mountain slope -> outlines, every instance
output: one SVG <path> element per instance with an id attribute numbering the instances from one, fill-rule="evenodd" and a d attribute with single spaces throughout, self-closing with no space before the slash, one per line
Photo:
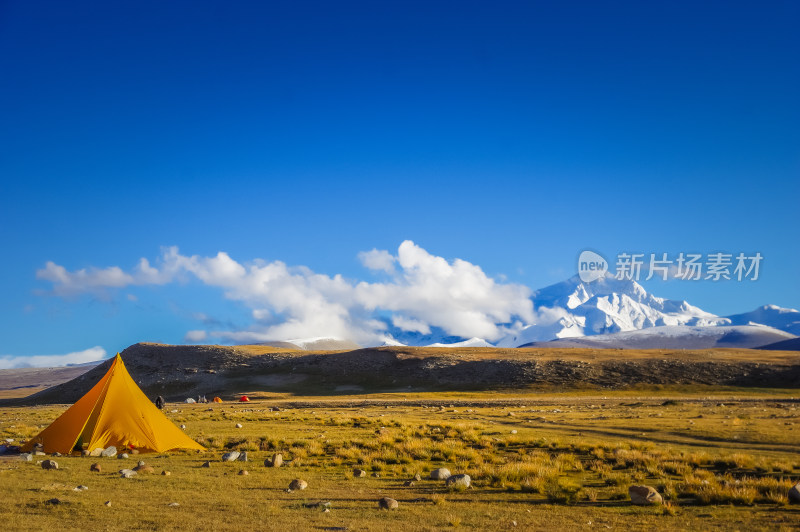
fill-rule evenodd
<path id="1" fill-rule="evenodd" d="M 539 290 L 532 297 L 538 318 L 537 323 L 528 326 L 498 341 L 498 346 L 509 347 L 559 338 L 570 338 L 610 334 L 662 326 L 713 326 L 729 324 L 729 320 L 704 311 L 685 302 L 660 298 L 647 293 L 641 285 L 631 280 L 620 280 L 609 274 L 591 283 L 582 282 L 577 275 L 567 280 Z"/>
<path id="2" fill-rule="evenodd" d="M 750 312 L 728 316 L 726 317 L 732 325 L 740 325 L 759 324 L 768 326 L 788 332 L 795 335 L 800 335 L 800 312 L 794 309 L 782 308 L 775 305 L 765 305 Z"/>
<path id="3" fill-rule="evenodd" d="M 638 330 L 576 338 L 559 339 L 548 342 L 539 342 L 525 345 L 521 347 L 583 348 L 650 349 L 694 349 L 717 348 L 755 348 L 772 343 L 797 338 L 789 333 L 768 327 L 751 325 L 703 327 L 685 326 L 661 326 Z"/>

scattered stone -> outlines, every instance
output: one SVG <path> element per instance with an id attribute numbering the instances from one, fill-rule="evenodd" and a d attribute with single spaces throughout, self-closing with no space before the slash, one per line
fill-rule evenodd
<path id="1" fill-rule="evenodd" d="M 331 502 L 329 501 L 317 501 L 319 502 L 311 503 L 304 503 L 303 506 L 307 508 L 322 508 L 324 512 L 325 511 L 329 511 L 329 510 L 331 506 Z"/>
<path id="2" fill-rule="evenodd" d="M 378 500 L 379 509 L 385 510 L 389 510 L 398 509 L 399 505 L 397 500 L 388 497 L 384 497 Z"/>
<path id="3" fill-rule="evenodd" d="M 306 489 L 308 485 L 306 481 L 301 479 L 294 479 L 290 484 L 289 486 L 289 490 L 292 491 L 302 490 Z"/>
<path id="4" fill-rule="evenodd" d="M 141 452 L 137 449 L 132 449 L 130 452 L 130 454 L 135 455 L 137 455 Z"/>
<path id="5" fill-rule="evenodd" d="M 513 435 L 517 434 L 518 431 L 516 429 L 512 429 L 510 433 Z"/>
<path id="6" fill-rule="evenodd" d="M 128 459 L 129 457 L 130 456 L 126 453 L 122 453 L 117 456 L 118 459 Z"/>
<path id="7" fill-rule="evenodd" d="M 467 474 L 458 474 L 456 475 L 452 475 L 447 478 L 445 482 L 447 487 L 458 489 L 465 489 L 470 487 L 471 481 L 471 477 Z"/>
<path id="8" fill-rule="evenodd" d="M 131 478 L 137 474 L 137 472 L 131 469 L 121 469 L 123 470 L 119 470 L 119 471 L 121 478 Z"/>
<path id="9" fill-rule="evenodd" d="M 161 475 L 164 476 L 170 476 L 171 474 L 171 472 L 167 470 L 162 470 Z"/>
<path id="10" fill-rule="evenodd" d="M 800 504 L 800 482 L 798 482 L 789 490 L 788 495 L 788 499 L 791 504 Z"/>
<path id="11" fill-rule="evenodd" d="M 73 491 L 85 491 L 89 489 L 87 486 L 83 485 L 76 486 L 78 487 L 73 488 Z"/>
<path id="12" fill-rule="evenodd" d="M 241 453 L 238 451 L 232 451 L 222 455 L 222 460 L 223 462 L 227 462 L 236 461 Z"/>
<path id="13" fill-rule="evenodd" d="M 36 451 L 32 454 L 34 454 L 34 456 L 44 456 L 47 454 L 42 451 Z"/>
<path id="14" fill-rule="evenodd" d="M 142 460 L 141 460 L 137 462 L 137 467 L 141 467 L 145 466 L 145 462 Z"/>
<path id="15" fill-rule="evenodd" d="M 63 455 L 59 452 L 55 452 L 51 454 L 51 456 L 56 457 L 60 457 Z"/>
<path id="16" fill-rule="evenodd" d="M 91 451 L 90 450 L 89 456 L 94 457 L 101 457 L 104 450 L 103 448 L 96 448 Z"/>
<path id="17" fill-rule="evenodd" d="M 152 474 L 156 472 L 152 466 L 143 465 L 141 466 L 137 466 L 133 468 L 133 471 L 143 474 Z"/>
<path id="18" fill-rule="evenodd" d="M 59 468 L 58 463 L 53 460 L 44 460 L 41 464 L 42 469 L 49 470 L 56 470 Z"/>
<path id="19" fill-rule="evenodd" d="M 352 472 L 354 477 L 359 478 L 365 477 L 367 473 L 364 469 L 354 468 Z"/>
<path id="20" fill-rule="evenodd" d="M 433 470 L 430 474 L 430 480 L 445 480 L 451 476 L 451 472 L 446 468 L 439 468 Z"/>
<path id="21" fill-rule="evenodd" d="M 116 455 L 117 453 L 117 448 L 113 446 L 109 446 L 101 451 L 100 456 L 105 457 L 112 457 Z"/>
<path id="22" fill-rule="evenodd" d="M 246 470 L 240 470 L 238 473 L 238 475 L 244 476 L 249 475 L 249 472 Z"/>
<path id="23" fill-rule="evenodd" d="M 266 460 L 265 462 L 265 466 L 270 467 L 281 467 L 283 463 L 283 461 L 282 454 L 278 453 L 274 454 L 271 460 Z"/>
<path id="24" fill-rule="evenodd" d="M 374 478 L 380 478 L 380 473 L 376 472 L 373 472 L 371 476 Z"/>
<path id="25" fill-rule="evenodd" d="M 422 479 L 421 475 L 418 473 L 417 472 L 414 476 L 413 480 L 416 481 L 421 481 Z"/>
<path id="26" fill-rule="evenodd" d="M 404 482 L 403 486 L 408 487 L 413 487 L 415 484 L 416 483 L 412 480 L 408 480 Z"/>
<path id="27" fill-rule="evenodd" d="M 95 472 L 101 472 L 102 470 L 102 468 L 100 464 L 98 463 L 93 463 L 90 467 L 90 471 Z"/>
<path id="28" fill-rule="evenodd" d="M 169 507 L 176 508 L 180 506 L 180 504 L 176 502 L 172 502 L 167 505 Z"/>
<path id="29" fill-rule="evenodd" d="M 248 455 L 246 451 L 242 451 L 236 460 L 244 462 L 250 461 L 248 459 Z"/>
<path id="30" fill-rule="evenodd" d="M 90 456 L 90 451 L 88 449 L 81 451 L 82 456 L 86 457 Z"/>
<path id="31" fill-rule="evenodd" d="M 65 502 L 57 498 L 53 498 L 46 501 L 47 504 L 56 505 L 63 504 L 61 503 Z"/>
<path id="32" fill-rule="evenodd" d="M 657 505 L 662 503 L 662 498 L 655 488 L 643 485 L 633 485 L 629 487 L 629 495 L 633 504 L 640 505 Z"/>
<path id="33" fill-rule="evenodd" d="M 211 465 L 210 461 L 206 461 L 200 466 L 206 468 L 210 468 L 211 466 Z"/>
<path id="34" fill-rule="evenodd" d="M 274 412 L 278 412 L 282 410 L 278 407 L 274 406 L 273 408 L 272 406 L 270 410 Z"/>
<path id="35" fill-rule="evenodd" d="M 18 457 L 23 461 L 27 461 L 29 462 L 33 460 L 32 454 L 30 453 L 23 453 Z"/>
<path id="36" fill-rule="evenodd" d="M 180 427 L 183 431 L 184 430 L 186 429 L 186 425 L 185 424 L 181 424 Z"/>
<path id="37" fill-rule="evenodd" d="M 244 426 L 240 423 L 237 423 L 235 426 L 235 428 L 239 429 L 243 427 Z"/>
<path id="38" fill-rule="evenodd" d="M 105 506 L 110 507 L 112 504 L 111 500 L 105 501 Z"/>

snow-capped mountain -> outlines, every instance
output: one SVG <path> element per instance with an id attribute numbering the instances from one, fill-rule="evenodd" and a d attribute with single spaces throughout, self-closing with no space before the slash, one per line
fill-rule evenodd
<path id="1" fill-rule="evenodd" d="M 431 344 L 425 347 L 495 347 L 494 345 L 481 338 L 474 337 L 467 340 L 451 343 L 437 343 Z"/>
<path id="2" fill-rule="evenodd" d="M 659 326 L 636 330 L 574 338 L 564 338 L 542 343 L 525 344 L 524 347 L 593 348 L 652 349 L 695 349 L 718 348 L 757 348 L 777 342 L 795 339 L 795 335 L 770 327 L 761 325 L 713 326 Z"/>
<path id="3" fill-rule="evenodd" d="M 726 317 L 732 325 L 743 325 L 756 324 L 765 325 L 788 332 L 795 335 L 800 335 L 800 312 L 794 309 L 782 308 L 775 305 L 766 305 L 747 313 L 728 316 Z"/>
<path id="4" fill-rule="evenodd" d="M 393 325 L 390 320 L 385 320 L 387 327 L 387 332 L 382 345 L 391 346 L 429 346 L 435 344 L 449 345 L 462 342 L 468 340 L 468 338 L 449 334 L 439 327 L 429 327 L 429 331 L 424 333 L 423 332 L 402 330 L 398 327 Z"/>
<path id="5" fill-rule="evenodd" d="M 641 285 L 631 280 L 620 280 L 608 273 L 606 276 L 589 283 L 583 283 L 577 275 L 563 282 L 552 285 L 535 292 L 532 297 L 538 321 L 500 340 L 497 345 L 507 347 L 513 347 L 532 342 L 540 342 L 560 338 L 570 338 L 630 331 L 660 326 L 714 326 L 731 324 L 729 320 L 704 311 L 685 302 L 660 298 L 647 293 Z"/>
<path id="6" fill-rule="evenodd" d="M 610 274 L 589 283 L 582 282 L 577 275 L 567 280 L 536 291 L 532 296 L 536 319 L 534 323 L 526 324 L 493 343 L 481 338 L 470 338 L 452 335 L 440 328 L 430 327 L 423 332 L 404 330 L 394 325 L 390 318 L 383 318 L 386 328 L 380 345 L 392 346 L 469 347 L 513 347 L 562 339 L 585 338 L 581 345 L 607 345 L 599 338 L 622 333 L 653 329 L 652 334 L 612 336 L 608 340 L 625 345 L 631 343 L 636 345 L 679 344 L 685 348 L 701 347 L 719 341 L 723 344 L 739 337 L 739 343 L 756 345 L 764 335 L 764 344 L 800 335 L 800 311 L 769 305 L 758 308 L 751 312 L 723 317 L 712 314 L 681 300 L 670 300 L 649 294 L 640 284 L 631 280 L 619 280 Z M 331 344 L 331 339 L 311 338 L 287 341 L 301 349 L 348 348 L 352 343 L 340 340 Z M 789 334 L 775 336 L 776 330 Z M 729 326 L 745 326 L 740 330 Z M 762 329 L 753 329 L 746 326 L 757 326 Z M 754 340 L 744 339 L 740 333 Z"/>

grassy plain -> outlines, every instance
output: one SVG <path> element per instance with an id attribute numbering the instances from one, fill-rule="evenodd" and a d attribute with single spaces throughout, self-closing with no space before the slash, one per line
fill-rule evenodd
<path id="1" fill-rule="evenodd" d="M 800 526 L 800 506 L 787 504 L 787 490 L 800 479 L 800 390 L 772 390 L 666 387 L 618 392 L 524 393 L 474 392 L 308 397 L 268 394 L 251 403 L 169 404 L 164 411 L 177 424 L 186 424 L 186 432 L 209 449 L 204 452 L 133 455 L 128 459 L 75 457 L 57 457 L 58 471 L 44 471 L 37 463 L 10 459 L 0 460 L 0 520 L 5 530 L 451 530 L 657 529 L 672 530 L 794 530 Z M 61 413 L 67 406 L 0 407 L 0 439 L 31 437 Z M 630 484 L 651 484 L 665 497 L 665 506 L 633 507 L 626 492 Z M 451 492 L 441 481 L 426 480 L 429 471 L 441 467 L 473 477 L 472 489 Z M 122 480 L 116 471 L 142 460 L 156 469 L 155 473 Z M 250 462 L 222 463 L 219 457 L 228 450 L 247 451 Z M 399 501 L 398 511 L 379 511 L 377 500 L 385 495 Z M 263 461 L 279 451 L 287 462 L 280 468 L 265 468 Z M 294 477 L 308 481 L 309 489 L 289 493 L 285 490 Z M 330 512 L 309 505 L 330 500 Z M 353 468 L 365 469 L 366 477 L 354 478 Z M 88 471 L 95 461 L 103 466 L 100 473 Z M 403 485 L 419 472 L 423 480 Z M 89 487 L 84 491 L 72 491 L 78 484 Z M 47 503 L 57 497 L 62 504 Z"/>

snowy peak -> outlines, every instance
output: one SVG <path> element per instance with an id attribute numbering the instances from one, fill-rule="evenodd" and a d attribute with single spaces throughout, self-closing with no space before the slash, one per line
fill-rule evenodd
<path id="1" fill-rule="evenodd" d="M 756 348 L 773 343 L 795 339 L 796 337 L 786 332 L 764 326 L 740 325 L 735 326 L 700 327 L 688 326 L 658 326 L 645 329 L 608 334 L 556 340 L 544 343 L 534 343 L 524 347 L 593 348 L 652 349 L 696 349 L 719 348 Z"/>
<path id="2" fill-rule="evenodd" d="M 633 280 L 623 279 L 617 279 L 612 275 L 607 273 L 605 276 L 586 284 L 576 275 L 567 280 L 536 291 L 532 297 L 535 305 L 546 307 L 557 307 L 573 309 L 585 303 L 595 296 L 605 296 L 613 294 L 626 295 L 634 301 L 643 301 L 649 297 L 643 287 Z"/>
<path id="3" fill-rule="evenodd" d="M 431 344 L 425 347 L 445 347 L 449 348 L 464 347 L 495 347 L 494 345 L 481 338 L 474 337 L 467 340 L 451 343 L 437 343 Z"/>
<path id="4" fill-rule="evenodd" d="M 562 338 L 603 335 L 663 326 L 713 326 L 730 324 L 729 320 L 704 311 L 684 301 L 669 300 L 651 295 L 637 282 L 627 279 L 618 279 L 607 273 L 604 277 L 588 283 L 584 282 L 577 276 L 537 291 L 532 297 L 537 316 L 537 322 L 512 333 L 497 344 L 510 347 L 532 342 L 539 342 Z"/>
<path id="5" fill-rule="evenodd" d="M 800 335 L 800 312 L 794 309 L 780 307 L 775 305 L 765 305 L 750 312 L 728 316 L 727 317 L 731 324 L 736 325 L 744 325 L 757 324 L 771 327 L 785 331 L 795 335 Z"/>

